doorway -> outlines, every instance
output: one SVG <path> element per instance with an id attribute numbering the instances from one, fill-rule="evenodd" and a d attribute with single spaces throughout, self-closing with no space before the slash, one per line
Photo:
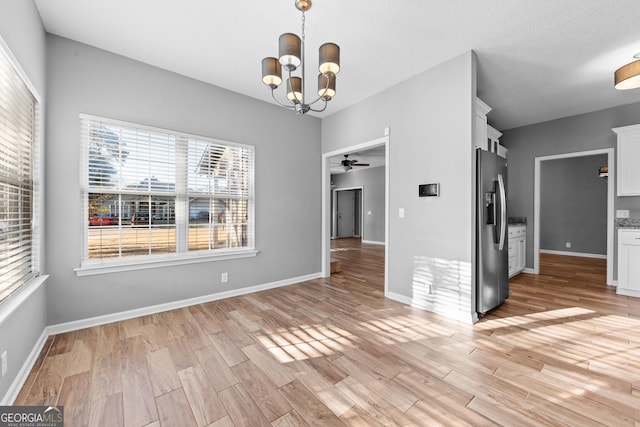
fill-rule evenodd
<path id="1" fill-rule="evenodd" d="M 607 251 L 606 257 L 607 261 L 607 285 L 611 286 L 615 285 L 613 278 L 614 262 L 614 189 L 615 181 L 614 158 L 614 148 L 608 148 L 606 149 L 601 149 L 538 157 L 535 158 L 534 174 L 534 228 L 533 232 L 534 240 L 534 248 L 533 253 L 534 263 L 533 274 L 539 274 L 540 270 L 540 227 L 541 205 L 541 163 L 545 161 L 603 154 L 607 155 L 608 168 L 607 195 L 607 223 L 606 227 Z"/>
<path id="2" fill-rule="evenodd" d="M 332 238 L 351 238 L 353 237 L 362 238 L 362 187 L 356 188 L 338 188 L 333 190 L 332 205 Z"/>
<path id="3" fill-rule="evenodd" d="M 322 277 L 330 277 L 331 245 L 331 238 L 334 234 L 332 228 L 332 203 L 333 193 L 331 190 L 331 163 L 330 159 L 333 157 L 383 146 L 385 147 L 385 201 L 384 205 L 385 215 L 385 219 L 384 232 L 386 245 L 384 259 L 384 291 L 386 296 L 388 287 L 388 277 L 387 273 L 388 269 L 389 239 L 389 168 L 389 137 L 388 135 L 381 138 L 329 152 L 322 154 L 322 241 L 321 264 L 321 271 Z"/>

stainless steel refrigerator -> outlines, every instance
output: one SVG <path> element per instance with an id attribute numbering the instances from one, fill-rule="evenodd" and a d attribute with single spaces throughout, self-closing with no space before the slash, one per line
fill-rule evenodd
<path id="1" fill-rule="evenodd" d="M 508 298 L 509 290 L 508 262 L 507 214 L 506 197 L 507 185 L 506 181 L 507 173 L 507 163 L 505 159 L 491 152 L 477 149 L 477 206 L 476 210 L 477 226 L 476 250 L 477 255 L 476 264 L 477 268 L 476 282 L 477 286 L 476 299 L 477 313 L 482 314 L 498 306 Z"/>

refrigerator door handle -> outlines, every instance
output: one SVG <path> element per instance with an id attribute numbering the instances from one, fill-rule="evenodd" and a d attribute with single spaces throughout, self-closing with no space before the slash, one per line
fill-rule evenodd
<path id="1" fill-rule="evenodd" d="M 506 210 L 506 195 L 504 181 L 502 175 L 498 174 L 497 176 L 498 180 L 499 193 L 500 205 L 500 232 L 498 246 L 498 250 L 503 250 L 505 242 L 507 225 Z"/>

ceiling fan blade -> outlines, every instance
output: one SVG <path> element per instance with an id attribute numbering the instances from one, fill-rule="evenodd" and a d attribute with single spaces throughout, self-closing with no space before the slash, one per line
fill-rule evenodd
<path id="1" fill-rule="evenodd" d="M 352 163 L 352 166 L 370 166 L 370 164 L 368 163 Z"/>

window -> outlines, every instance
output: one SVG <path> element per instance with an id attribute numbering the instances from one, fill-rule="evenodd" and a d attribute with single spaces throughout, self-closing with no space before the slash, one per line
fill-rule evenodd
<path id="1" fill-rule="evenodd" d="M 37 241 L 34 229 L 34 165 L 36 117 L 37 102 L 29 88 L 0 44 L 0 302 L 37 274 Z"/>
<path id="2" fill-rule="evenodd" d="M 253 191 L 254 147 L 86 115 L 81 115 L 81 129 L 83 152 L 83 217 L 85 221 L 85 246 L 82 267 L 108 264 L 127 265 L 165 259 L 203 259 L 207 257 L 251 253 L 255 255 L 254 246 Z"/>

